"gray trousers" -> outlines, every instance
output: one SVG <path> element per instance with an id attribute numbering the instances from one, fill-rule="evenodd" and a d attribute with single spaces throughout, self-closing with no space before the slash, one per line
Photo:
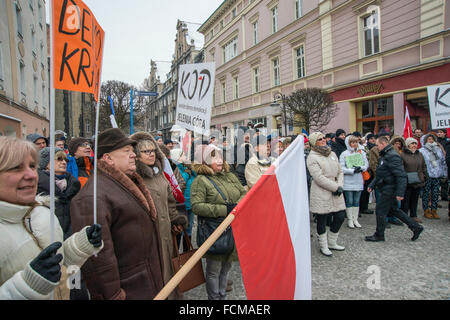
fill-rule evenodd
<path id="1" fill-rule="evenodd" d="M 231 262 L 224 262 L 207 258 L 206 259 L 206 289 L 208 296 L 208 300 L 225 300 L 226 296 L 228 274 L 232 266 Z"/>

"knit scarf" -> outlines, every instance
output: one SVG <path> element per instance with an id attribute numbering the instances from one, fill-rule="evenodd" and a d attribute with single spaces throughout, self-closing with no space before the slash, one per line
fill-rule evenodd
<path id="1" fill-rule="evenodd" d="M 425 149 L 427 149 L 430 153 L 430 160 L 433 166 L 436 167 L 438 166 L 437 159 L 438 161 L 439 155 L 439 151 L 438 153 L 439 148 L 438 144 L 435 142 L 431 143 L 426 143 L 425 145 Z"/>
<path id="2" fill-rule="evenodd" d="M 328 146 L 311 146 L 311 149 L 316 152 L 326 157 L 328 157 L 331 153 L 332 151 L 330 147 Z"/>

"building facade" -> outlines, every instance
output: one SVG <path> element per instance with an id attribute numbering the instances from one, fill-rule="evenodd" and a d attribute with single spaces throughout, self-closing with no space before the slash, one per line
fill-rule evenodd
<path id="1" fill-rule="evenodd" d="M 202 49 L 203 43 L 203 37 L 195 31 L 198 25 L 178 20 L 176 30 L 175 48 L 169 71 L 166 75 L 162 75 L 165 79 L 163 81 L 160 73 L 160 64 L 166 62 L 159 62 L 151 61 L 151 65 L 150 76 L 147 81 L 149 90 L 158 93 L 158 97 L 150 98 L 149 103 L 148 112 L 147 131 L 154 133 L 161 130 L 165 139 L 170 138 L 170 130 L 175 123 L 178 88 L 178 69 L 180 65 L 186 64 L 199 63 L 203 62 L 203 53 Z"/>
<path id="2" fill-rule="evenodd" d="M 14 136 L 23 138 L 32 133 L 38 133 L 45 136 L 49 136 L 49 77 L 47 29 L 45 7 L 45 0 L 0 0 L 0 135 Z"/>
<path id="3" fill-rule="evenodd" d="M 403 128 L 405 105 L 409 109 L 413 128 L 419 127 L 426 131 L 431 129 L 428 109 L 427 86 L 450 83 L 450 6 L 448 1 L 437 0 L 231 0 L 225 0 L 198 30 L 205 36 L 204 56 L 206 62 L 216 61 L 216 76 L 214 106 L 212 112 L 212 125 L 224 133 L 248 122 L 263 122 L 270 129 L 281 129 L 281 110 L 272 103 L 282 94 L 287 95 L 298 89 L 310 87 L 322 88 L 331 93 L 339 108 L 338 116 L 322 131 L 333 132 L 340 127 L 348 131 L 377 132 L 383 128 L 401 135 Z M 297 133 L 302 129 L 289 127 L 288 134 Z"/>

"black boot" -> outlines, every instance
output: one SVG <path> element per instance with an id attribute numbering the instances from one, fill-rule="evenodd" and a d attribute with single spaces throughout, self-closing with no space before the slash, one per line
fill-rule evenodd
<path id="1" fill-rule="evenodd" d="M 375 234 L 371 236 L 366 236 L 365 239 L 366 241 L 373 242 L 378 242 L 385 241 L 385 240 L 384 236 L 381 237 L 376 234 Z"/>
<path id="2" fill-rule="evenodd" d="M 424 229 L 424 227 L 420 225 L 415 226 L 417 227 L 412 228 L 413 234 L 413 238 L 412 236 L 411 240 L 414 241 L 418 239 L 420 234 Z"/>

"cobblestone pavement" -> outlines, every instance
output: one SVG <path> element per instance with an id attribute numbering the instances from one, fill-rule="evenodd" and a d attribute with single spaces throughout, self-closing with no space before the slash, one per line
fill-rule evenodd
<path id="1" fill-rule="evenodd" d="M 345 246 L 347 250 L 340 252 L 333 251 L 333 258 L 325 257 L 319 252 L 317 239 L 314 235 L 311 239 L 312 265 L 312 296 L 314 300 L 330 300 L 347 299 L 364 300 L 377 299 L 382 300 L 405 299 L 427 299 L 450 300 L 450 224 L 447 213 L 448 203 L 441 201 L 442 208 L 438 209 L 441 220 L 431 220 L 423 218 L 423 211 L 419 200 L 418 215 L 425 229 L 418 240 L 414 242 L 410 240 L 412 233 L 406 225 L 400 226 L 392 225 L 385 233 L 386 242 L 371 243 L 364 241 L 364 236 L 374 234 L 376 223 L 374 214 L 370 215 L 364 214 L 358 220 L 363 227 L 359 229 L 349 229 L 345 221 L 341 228 L 338 243 Z M 239 264 L 235 261 L 228 277 L 233 281 L 233 290 L 228 293 L 227 300 L 247 300 Z M 185 293 L 185 300 L 207 300 L 205 284 Z M 370 266 L 375 266 L 379 268 L 379 289 L 368 287 L 375 275 Z M 316 225 L 311 222 L 311 234 L 316 235 Z M 196 227 L 194 228 L 194 240 Z"/>

